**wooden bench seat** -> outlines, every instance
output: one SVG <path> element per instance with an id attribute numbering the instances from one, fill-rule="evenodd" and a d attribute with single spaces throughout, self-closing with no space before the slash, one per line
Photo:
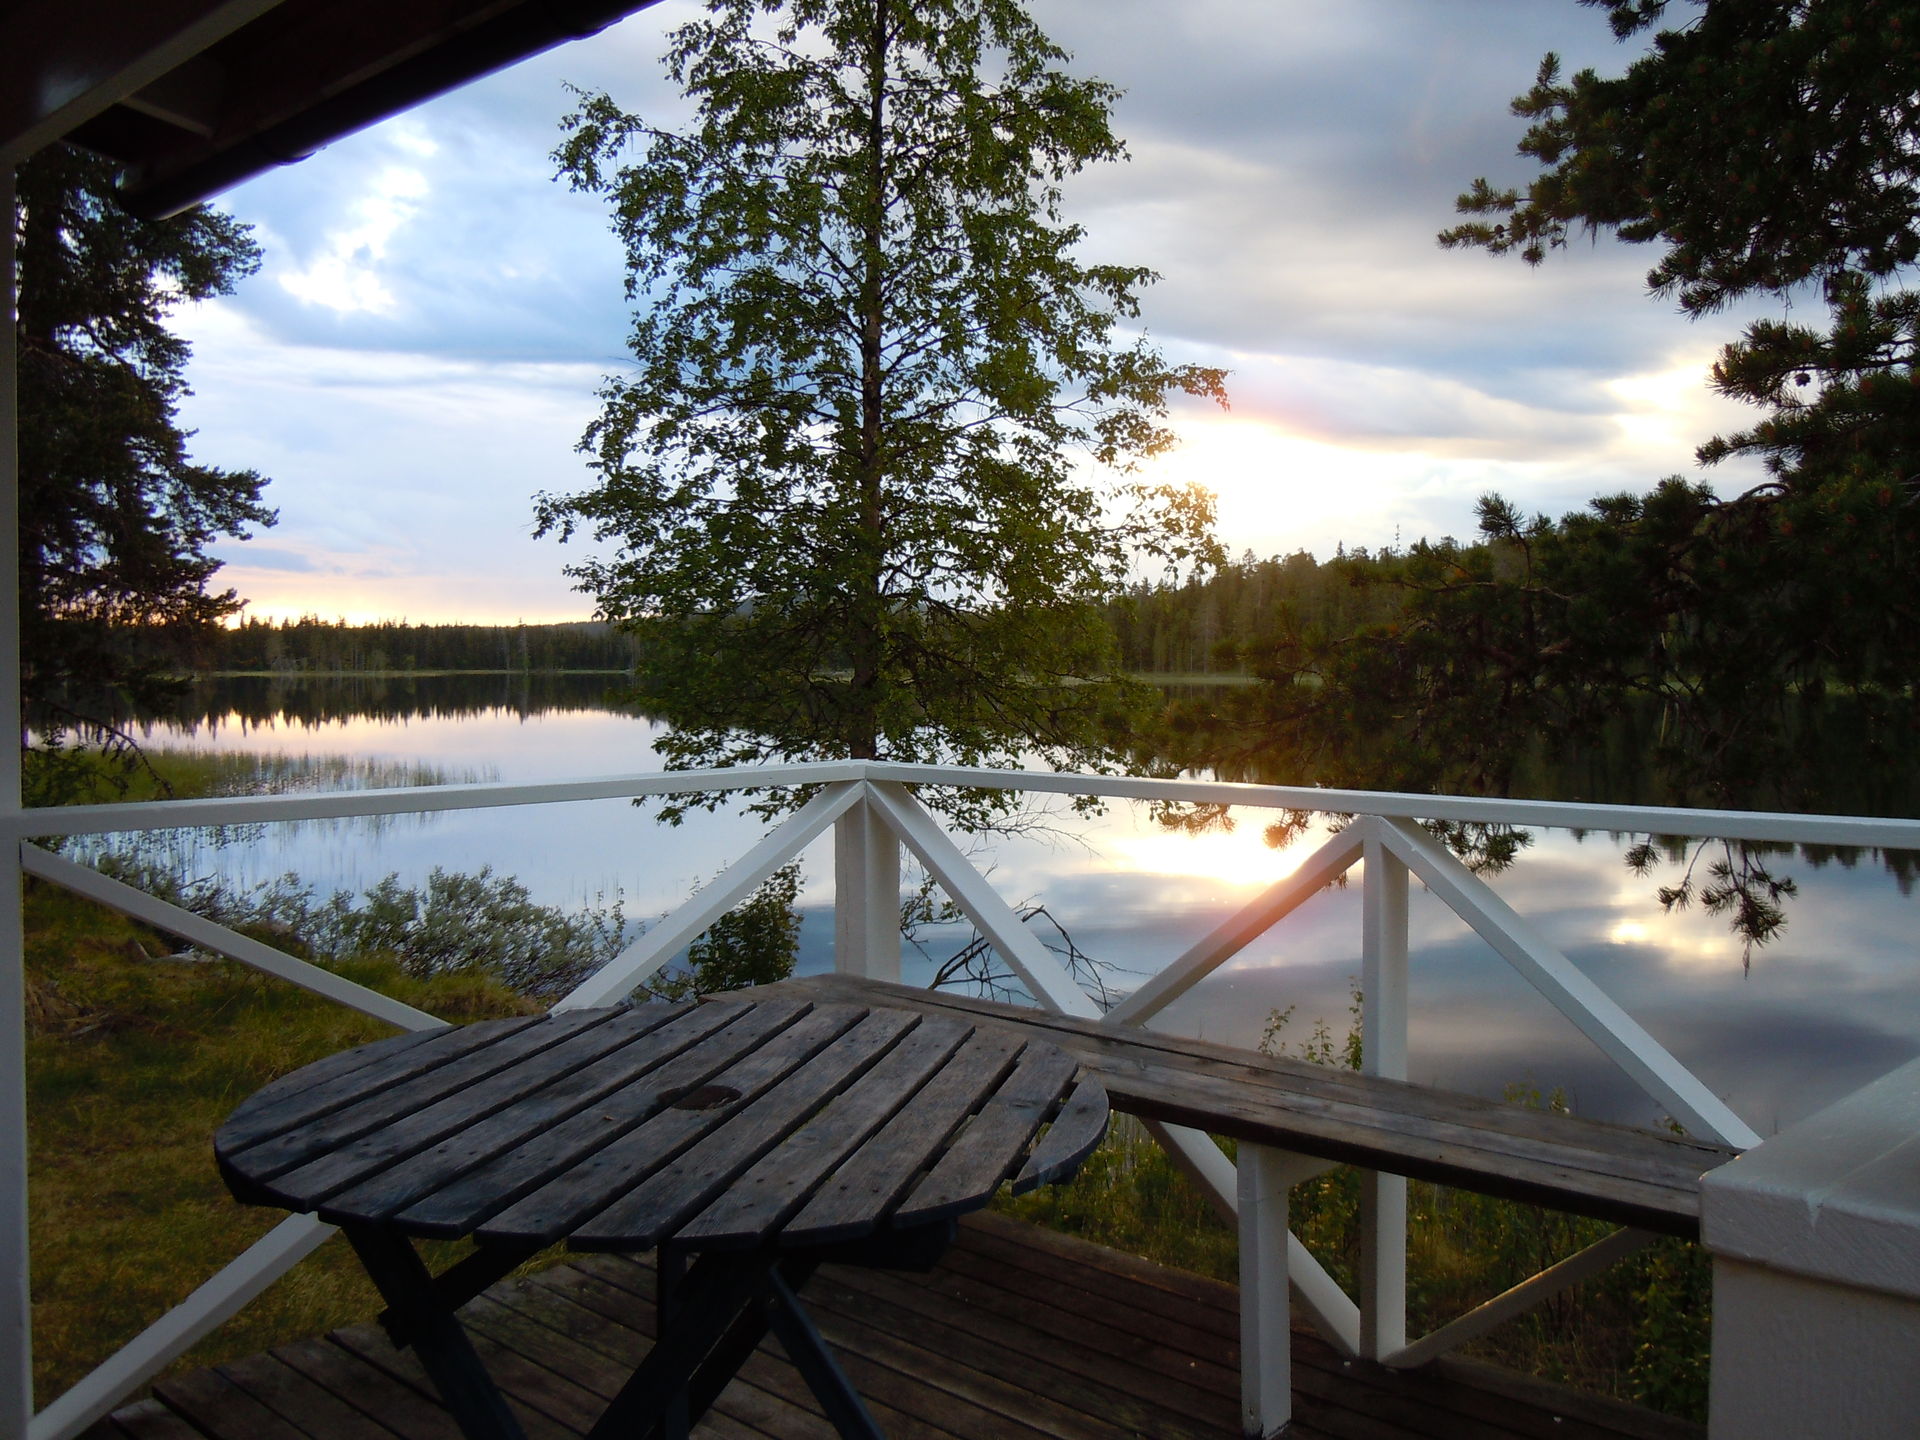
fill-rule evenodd
<path id="1" fill-rule="evenodd" d="M 1120 1028 L 975 998 L 826 974 L 789 980 L 773 988 L 825 1002 L 855 999 L 966 1017 L 978 1024 L 1036 1031 L 1073 1054 L 1105 1085 L 1114 1109 L 1148 1119 L 1191 1126 L 1211 1133 L 1689 1238 L 1698 1236 L 1701 1175 L 1735 1157 L 1739 1150 L 1680 1136 L 1554 1113 L 1136 1028 Z"/>

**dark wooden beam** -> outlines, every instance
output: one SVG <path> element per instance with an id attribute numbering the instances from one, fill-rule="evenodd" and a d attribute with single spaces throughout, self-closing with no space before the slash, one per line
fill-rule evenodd
<path id="1" fill-rule="evenodd" d="M 325 144 L 548 48 L 592 34 L 658 0 L 90 0 L 0 0 L 0 162 L 14 164 L 45 145 L 64 138 L 124 164 L 123 200 L 136 214 L 171 214 L 267 169 L 303 158 Z"/>
<path id="2" fill-rule="evenodd" d="M 128 208 L 142 215 L 170 214 L 266 169 L 302 158 L 332 141 L 556 45 L 588 36 L 658 0 L 288 0 L 282 7 L 214 48 L 209 55 L 225 85 L 210 134 L 148 132 L 149 144 L 118 157 L 130 163 L 122 192 Z M 73 137 L 114 153 L 102 127 Z"/>
<path id="3" fill-rule="evenodd" d="M 102 0 L 82 6 L 71 0 L 23 0 L 0 13 L 0 163 L 12 165 L 164 77 L 220 41 L 274 9 L 281 0 Z"/>

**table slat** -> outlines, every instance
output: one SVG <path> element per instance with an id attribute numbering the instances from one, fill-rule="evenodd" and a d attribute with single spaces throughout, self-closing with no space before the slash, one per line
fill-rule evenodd
<path id="1" fill-rule="evenodd" d="M 263 1183 L 316 1157 L 459 1092 L 560 1043 L 578 1031 L 607 1023 L 611 1011 L 580 1011 L 499 1035 L 490 1043 L 402 1083 L 372 1090 L 356 1103 L 342 1107 L 318 1121 L 281 1134 L 248 1149 L 245 1160 L 246 1174 L 256 1183 Z M 217 1135 L 216 1154 L 229 1159 Z"/>
<path id="2" fill-rule="evenodd" d="M 504 1151 L 546 1135 L 555 1125 L 670 1061 L 750 1010 L 739 1002 L 717 1002 L 671 1012 L 673 1018 L 635 1038 L 629 1036 L 619 1048 L 396 1163 L 330 1198 L 320 1214 L 337 1223 L 337 1217 L 383 1222 L 408 1205 L 427 1196 Z"/>
<path id="3" fill-rule="evenodd" d="M 1090 1077 L 1081 1079 L 1033 1150 L 1026 1164 L 1011 1184 L 1012 1193 L 1018 1195 L 1073 1175 L 1106 1135 L 1110 1113 L 1109 1100 L 1102 1084 Z"/>
<path id="4" fill-rule="evenodd" d="M 396 1036 L 358 1047 L 281 1077 L 242 1103 L 221 1127 L 215 1143 L 223 1153 L 236 1154 L 266 1139 L 365 1098 L 370 1091 L 401 1083 L 537 1021 L 538 1017 L 518 1016 L 505 1019 Z M 310 1083 L 309 1072 L 319 1072 Z"/>
<path id="5" fill-rule="evenodd" d="M 704 1248 L 751 1245 L 766 1239 L 842 1161 L 910 1101 L 967 1038 L 973 1027 L 957 1022 L 929 1018 L 801 1128 L 795 1130 L 733 1181 L 723 1194 L 675 1232 L 676 1241 Z"/>
<path id="6" fill-rule="evenodd" d="M 941 1149 L 960 1119 L 970 1115 L 1003 1080 L 1022 1047 L 1022 1042 L 1002 1031 L 972 1033 L 958 1055 L 824 1184 L 782 1230 L 782 1245 L 813 1245 L 859 1238 L 871 1233 L 921 1171 Z"/>
<path id="7" fill-rule="evenodd" d="M 1023 1156 L 1039 1126 L 1045 1122 L 1075 1071 L 1077 1062 L 1054 1046 L 1029 1046 L 1018 1066 L 964 1130 L 950 1144 L 928 1175 L 916 1186 L 892 1217 L 895 1228 L 925 1223 L 979 1207 L 981 1194 L 990 1193 Z"/>
<path id="8" fill-rule="evenodd" d="M 784 1080 L 726 1116 L 725 1121 L 639 1185 L 615 1193 L 611 1203 L 571 1230 L 570 1243 L 581 1249 L 649 1249 L 672 1234 L 682 1221 L 712 1200 L 792 1128 L 852 1082 L 919 1024 L 919 1017 L 898 1010 L 874 1012 Z"/>
<path id="9" fill-rule="evenodd" d="M 738 1092 L 739 1099 L 712 1109 L 660 1108 L 638 1127 L 625 1130 L 478 1227 L 476 1234 L 483 1240 L 536 1240 L 549 1243 L 568 1237 L 579 1223 L 675 1160 L 684 1151 L 843 1036 L 867 1015 L 864 1007 L 821 1006 L 704 1082 Z"/>
<path id="10" fill-rule="evenodd" d="M 268 1190 L 285 1203 L 289 1198 L 306 1208 L 451 1135 L 455 1135 L 621 1047 L 659 1024 L 667 1007 L 611 1010 L 607 1022 L 580 1030 L 520 1063 L 461 1089 L 278 1175 Z"/>
<path id="11" fill-rule="evenodd" d="M 777 1033 L 800 1020 L 813 1008 L 806 1004 L 765 1002 L 688 1054 L 674 1059 L 638 1084 L 625 1087 L 418 1200 L 389 1219 L 407 1233 L 436 1238 L 459 1238 L 472 1233 L 479 1225 L 591 1157 L 653 1116 L 668 1096 L 704 1084 Z"/>

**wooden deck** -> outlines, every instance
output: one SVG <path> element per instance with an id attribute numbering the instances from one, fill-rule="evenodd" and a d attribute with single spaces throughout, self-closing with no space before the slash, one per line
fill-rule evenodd
<path id="1" fill-rule="evenodd" d="M 1238 1435 L 1237 1291 L 1227 1286 L 988 1214 L 963 1223 L 960 1241 L 930 1276 L 826 1267 L 803 1292 L 816 1319 L 892 1440 L 1229 1440 Z M 374 1326 L 359 1326 L 160 1383 L 153 1395 L 94 1427 L 85 1440 L 458 1440 L 423 1373 Z M 1341 1360 L 1315 1338 L 1295 1335 L 1296 1440 L 1606 1440 L 1699 1437 L 1697 1427 L 1473 1364 L 1442 1360 L 1413 1375 Z M 648 1263 L 602 1254 L 497 1286 L 470 1306 L 466 1317 L 533 1440 L 565 1440 L 583 1433 L 650 1343 L 654 1275 Z M 832 1440 L 798 1377 L 771 1341 L 749 1362 L 696 1434 L 716 1440 Z"/>

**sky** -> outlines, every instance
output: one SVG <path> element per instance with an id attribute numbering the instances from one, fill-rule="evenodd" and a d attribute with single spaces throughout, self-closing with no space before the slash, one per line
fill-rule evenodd
<path id="1" fill-rule="evenodd" d="M 1523 125 L 1507 111 L 1549 49 L 1573 68 L 1619 69 L 1628 59 L 1598 11 L 1567 0 L 1186 0 L 1034 0 L 1035 18 L 1074 55 L 1072 70 L 1122 87 L 1114 122 L 1131 159 L 1077 177 L 1067 195 L 1090 259 L 1151 266 L 1163 278 L 1143 296 L 1145 331 L 1172 359 L 1227 366 L 1231 411 L 1185 403 L 1174 415 L 1181 445 L 1154 465 L 1160 477 L 1210 486 L 1228 551 L 1264 556 L 1472 534 L 1474 500 L 1490 491 L 1550 515 L 1681 472 L 1735 493 L 1757 477 L 1731 463 L 1702 474 L 1693 448 L 1749 416 L 1708 389 L 1710 361 L 1747 317 L 1735 312 L 1693 322 L 1644 290 L 1653 250 L 1579 241 L 1541 267 L 1435 245 L 1457 195 L 1476 177 L 1523 184 L 1533 163 L 1514 156 Z M 589 618 L 593 606 L 562 573 L 573 551 L 533 535 L 532 496 L 583 488 L 591 478 L 574 446 L 597 411 L 596 388 L 622 368 L 630 311 L 603 200 L 557 183 L 551 155 L 576 84 L 663 124 L 686 115 L 658 60 L 668 30 L 699 12 L 695 0 L 667 0 L 590 39 L 549 52 L 231 190 L 217 202 L 254 227 L 264 264 L 234 295 L 178 312 L 178 329 L 195 347 L 183 416 L 199 461 L 263 472 L 278 526 L 215 549 L 252 616 L 526 623 Z"/>

